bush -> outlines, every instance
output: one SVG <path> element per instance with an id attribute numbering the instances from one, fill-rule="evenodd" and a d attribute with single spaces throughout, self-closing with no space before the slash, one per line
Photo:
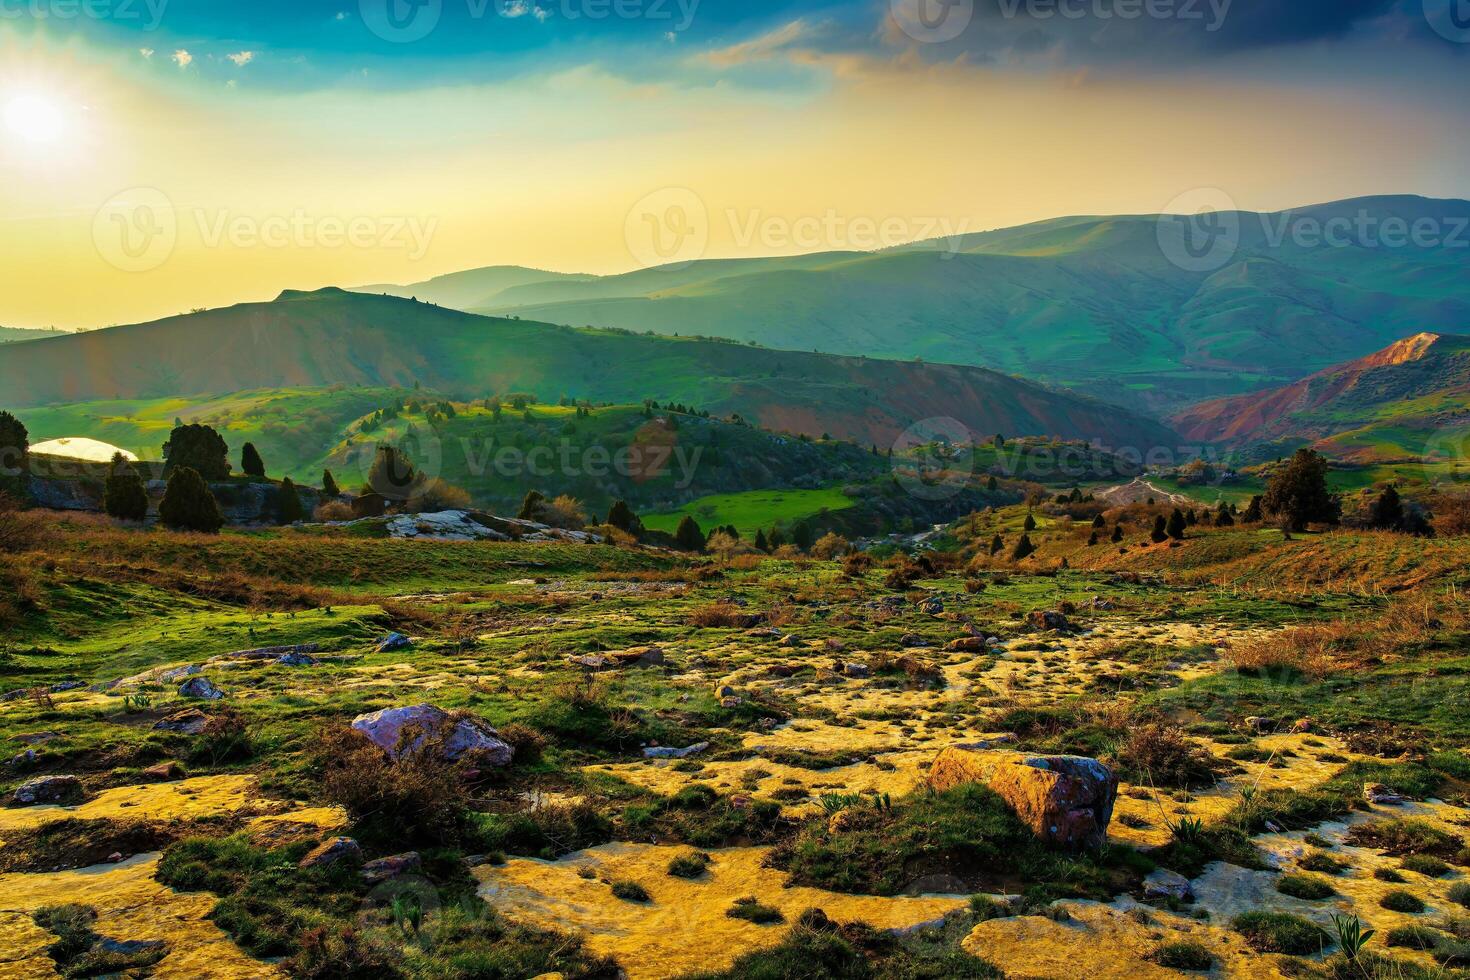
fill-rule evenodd
<path id="1" fill-rule="evenodd" d="M 668 873 L 673 876 L 688 879 L 694 879 L 700 877 L 706 872 L 711 861 L 710 856 L 703 852 L 694 852 L 689 854 L 677 856 L 671 860 L 668 866 Z"/>
<path id="2" fill-rule="evenodd" d="M 331 500 L 318 506 L 313 513 L 313 519 L 318 522 L 326 523 L 349 522 L 357 518 L 351 504 L 338 500 Z"/>
<path id="3" fill-rule="evenodd" d="M 739 625 L 743 614 L 740 608 L 730 603 L 715 603 L 696 608 L 690 613 L 689 620 L 691 625 L 702 628 L 732 628 Z"/>
<path id="4" fill-rule="evenodd" d="M 814 543 L 811 549 L 812 556 L 821 560 L 833 560 L 846 554 L 851 548 L 851 542 L 844 537 L 833 532 L 829 532 Z"/>
<path id="5" fill-rule="evenodd" d="M 1386 854 L 1399 857 L 1418 854 L 1453 855 L 1462 843 L 1459 839 L 1421 820 L 1406 819 L 1402 820 L 1382 820 L 1353 827 L 1344 838 L 1347 842 L 1356 846 L 1375 848 Z"/>
<path id="6" fill-rule="evenodd" d="M 416 513 L 435 513 L 452 510 L 468 510 L 471 506 L 471 498 L 468 492 L 441 479 L 434 479 L 423 483 L 415 488 L 409 498 L 409 511 Z"/>
<path id="7" fill-rule="evenodd" d="M 1288 874 L 1282 876 L 1277 883 L 1277 891 L 1282 894 L 1303 900 L 1314 901 L 1330 898 L 1336 894 L 1334 889 L 1325 879 L 1312 875 Z"/>
<path id="8" fill-rule="evenodd" d="M 1231 926 L 1244 936 L 1248 945 L 1257 952 L 1293 955 L 1313 955 L 1324 951 L 1330 943 L 1328 933 L 1307 920 L 1286 913 L 1257 911 L 1236 916 Z"/>
<path id="9" fill-rule="evenodd" d="M 212 534 L 218 532 L 225 522 L 217 502 L 204 479 L 197 471 L 188 467 L 181 467 L 174 470 L 169 478 L 166 491 L 159 509 L 160 520 L 165 526 L 175 530 L 192 531 Z"/>
<path id="10" fill-rule="evenodd" d="M 1215 955 L 1200 943 L 1189 941 L 1177 941 L 1163 944 L 1154 949 L 1148 956 L 1150 960 L 1167 969 L 1198 971 L 1207 971 L 1213 968 L 1215 961 Z"/>
<path id="11" fill-rule="evenodd" d="M 1408 856 L 1401 861 L 1400 866 L 1406 870 L 1429 877 L 1436 878 L 1443 877 L 1451 871 L 1450 866 L 1443 861 L 1430 855 L 1417 854 Z"/>
<path id="12" fill-rule="evenodd" d="M 304 518 L 304 513 L 299 494 L 293 481 L 288 476 L 282 482 L 278 490 L 278 523 L 284 526 L 295 524 Z"/>
<path id="13" fill-rule="evenodd" d="M 514 749 L 514 765 L 533 765 L 541 760 L 546 744 L 546 739 L 541 733 L 526 725 L 517 723 L 511 723 L 499 728 L 497 732 L 499 738 Z"/>
<path id="14" fill-rule="evenodd" d="M 228 479 L 231 471 L 228 455 L 228 448 L 224 440 L 212 427 L 200 423 L 175 427 L 163 448 L 166 475 L 171 475 L 182 469 L 190 469 L 205 481 L 218 481 Z"/>
<path id="15" fill-rule="evenodd" d="M 1424 912 L 1426 907 L 1423 901 L 1411 893 L 1403 890 L 1394 890 L 1384 895 L 1380 900 L 1380 904 L 1383 908 L 1400 913 L 1416 914 Z"/>
<path id="16" fill-rule="evenodd" d="M 1462 882 L 1452 885 L 1447 894 L 1449 900 L 1465 908 L 1470 908 L 1470 883 Z"/>
<path id="17" fill-rule="evenodd" d="M 635 882 L 624 880 L 611 882 L 611 891 L 614 896 L 625 901 L 641 903 L 646 903 L 652 900 L 651 895 L 643 886 Z"/>
<path id="18" fill-rule="evenodd" d="M 784 915 L 776 908 L 761 904 L 754 896 L 737 899 L 731 908 L 726 911 L 726 915 L 731 918 L 740 919 L 761 925 L 780 923 L 784 921 Z"/>
<path id="19" fill-rule="evenodd" d="M 0 553 L 15 554 L 32 550 L 40 546 L 46 538 L 44 527 L 39 516 L 23 511 L 16 499 L 0 492 Z"/>
<path id="20" fill-rule="evenodd" d="M 1385 942 L 1389 947 L 1408 948 L 1423 951 L 1432 950 L 1444 940 L 1445 936 L 1437 931 L 1423 926 L 1413 925 L 1397 927 L 1391 930 L 1385 935 Z"/>
<path id="21" fill-rule="evenodd" d="M 351 728 L 328 726 L 314 740 L 314 764 L 320 775 L 324 800 L 342 806 L 357 825 L 358 837 L 400 844 L 408 842 L 447 843 L 457 838 L 469 795 L 458 767 L 442 758 L 439 739 L 427 737 L 416 750 L 402 753 L 396 762 L 363 734 Z"/>
<path id="22" fill-rule="evenodd" d="M 8 494 L 19 499 L 27 498 L 29 490 L 29 434 L 23 423 L 8 411 L 0 411 L 0 494 Z"/>
<path id="23" fill-rule="evenodd" d="M 109 475 L 104 484 L 103 511 L 115 519 L 140 522 L 146 518 L 149 504 L 145 484 L 138 473 L 120 453 L 114 456 Z"/>
<path id="24" fill-rule="evenodd" d="M 1144 777 L 1156 785 L 1178 788 L 1204 788 L 1214 785 L 1218 778 L 1217 764 L 1212 756 L 1189 739 L 1182 729 L 1172 725 L 1148 724 L 1133 729 L 1117 752 L 1117 760 L 1124 769 Z"/>

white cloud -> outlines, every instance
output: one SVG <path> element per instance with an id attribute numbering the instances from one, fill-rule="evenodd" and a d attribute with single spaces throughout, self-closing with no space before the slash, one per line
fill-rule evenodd
<path id="1" fill-rule="evenodd" d="M 538 6 L 533 9 L 533 16 L 540 22 L 545 23 L 551 16 L 551 11 L 547 9 Z"/>
<path id="2" fill-rule="evenodd" d="M 513 19 L 521 17 L 531 12 L 531 6 L 524 0 L 508 0 L 501 4 L 501 15 L 509 19 Z"/>
<path id="3" fill-rule="evenodd" d="M 185 49 L 177 49 L 172 56 L 172 60 L 182 69 L 187 69 L 194 59 L 190 52 Z"/>
<path id="4" fill-rule="evenodd" d="M 677 32 L 669 31 L 664 34 L 665 40 L 672 44 L 677 43 L 678 37 Z"/>
<path id="5" fill-rule="evenodd" d="M 243 67 L 249 64 L 254 60 L 255 55 L 253 51 L 247 50 L 227 55 L 226 57 L 238 67 Z"/>
<path id="6" fill-rule="evenodd" d="M 808 38 L 810 31 L 805 21 L 798 19 L 758 37 L 721 49 L 708 52 L 704 57 L 708 62 L 720 67 L 731 67 L 755 61 L 766 60 L 799 41 Z"/>
<path id="7" fill-rule="evenodd" d="M 145 60 L 151 60 L 156 51 L 153 48 L 139 48 L 139 52 Z"/>

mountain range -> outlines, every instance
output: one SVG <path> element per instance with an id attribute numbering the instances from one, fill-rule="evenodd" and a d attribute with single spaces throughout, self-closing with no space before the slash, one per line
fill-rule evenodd
<path id="1" fill-rule="evenodd" d="M 1237 448 L 1255 446 L 1283 449 L 1309 444 L 1338 458 L 1363 463 L 1426 458 L 1441 450 L 1460 452 L 1470 434 L 1470 337 L 1419 333 L 1368 356 L 1327 369 L 1287 386 L 1200 404 L 1175 414 L 1171 420 L 1185 438 Z"/>
<path id="2" fill-rule="evenodd" d="M 1157 421 L 1075 393 L 1059 391 L 982 368 L 773 350 L 725 341 L 636 335 L 625 331 L 577 329 L 518 319 L 490 318 L 396 297 L 365 295 L 331 288 L 311 293 L 287 292 L 274 302 L 248 304 L 14 345 L 0 359 L 0 387 L 8 408 L 100 400 L 212 396 L 249 389 L 350 385 L 411 387 L 417 384 L 467 399 L 523 391 L 554 401 L 561 393 L 598 402 L 635 403 L 647 398 L 693 406 L 721 416 L 735 414 L 770 429 L 816 436 L 825 434 L 887 448 L 918 420 L 952 416 L 984 436 L 1050 435 L 1140 448 L 1174 445 L 1174 435 Z"/>
<path id="3" fill-rule="evenodd" d="M 828 252 L 794 257 L 702 261 L 601 277 L 498 267 L 397 287 L 366 287 L 468 310 L 561 323 L 753 341 L 772 347 L 984 366 L 1163 413 L 1193 402 L 1287 383 L 1423 330 L 1452 332 L 1470 322 L 1470 202 L 1398 196 L 1363 198 L 1274 213 L 1230 212 L 1219 218 L 1235 231 L 1218 262 L 1194 268 L 1184 247 L 1187 229 L 1177 218 L 1152 215 L 1070 217 L 877 252 Z"/>

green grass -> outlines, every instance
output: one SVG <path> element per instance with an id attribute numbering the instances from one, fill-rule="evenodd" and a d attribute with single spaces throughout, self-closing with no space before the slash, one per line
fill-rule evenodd
<path id="1" fill-rule="evenodd" d="M 692 516 L 706 532 L 718 526 L 734 525 L 746 541 L 753 540 L 758 529 L 769 530 L 774 523 L 790 524 L 826 511 L 835 512 L 852 507 L 854 502 L 837 488 L 820 490 L 752 491 L 743 493 L 708 496 L 693 501 L 674 512 L 646 515 L 642 518 L 645 525 L 652 529 L 673 533 L 684 516 Z"/>
<path id="2" fill-rule="evenodd" d="M 1239 915 L 1232 922 L 1232 927 L 1244 936 L 1248 945 L 1259 952 L 1293 955 L 1312 955 L 1329 948 L 1331 944 L 1327 933 L 1307 920 L 1286 913 L 1258 911 Z"/>

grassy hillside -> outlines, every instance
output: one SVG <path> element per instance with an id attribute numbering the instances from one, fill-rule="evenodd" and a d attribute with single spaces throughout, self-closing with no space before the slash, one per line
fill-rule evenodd
<path id="1" fill-rule="evenodd" d="M 14 328 L 0 327 L 0 344 L 43 338 L 54 337 L 64 333 L 58 330 Z"/>
<path id="2" fill-rule="evenodd" d="M 1294 384 L 1277 389 L 1204 403 L 1177 414 L 1173 421 L 1187 437 L 1267 453 L 1307 443 L 1337 458 L 1364 464 L 1405 463 L 1439 471 L 1441 477 L 1465 478 L 1466 448 L 1470 443 L 1470 338 L 1419 333 L 1367 357 L 1322 371 Z"/>
<path id="3" fill-rule="evenodd" d="M 1068 218 L 872 254 L 835 252 L 781 259 L 709 261 L 588 280 L 530 282 L 506 289 L 479 309 L 570 324 L 620 327 L 669 335 L 701 333 L 782 347 L 983 365 L 1158 409 L 1285 382 L 1349 357 L 1360 356 L 1419 329 L 1454 331 L 1470 320 L 1470 278 L 1465 277 L 1465 233 L 1456 236 L 1456 222 L 1470 216 L 1470 202 L 1383 196 L 1269 215 L 1241 213 L 1239 248 L 1223 269 L 1187 272 L 1167 260 L 1156 215 Z M 1385 247 L 1376 237 L 1389 221 L 1427 221 L 1434 222 L 1444 240 L 1438 247 Z M 1361 220 L 1375 233 L 1345 247 L 1328 247 L 1311 230 L 1329 219 Z M 1166 242 L 1183 234 L 1166 225 Z"/>
<path id="4" fill-rule="evenodd" d="M 492 319 L 397 298 L 361 295 L 330 289 L 314 293 L 286 293 L 277 302 L 246 305 L 24 344 L 0 358 L 0 390 L 11 407 L 97 401 L 212 396 L 250 389 L 330 386 L 423 386 L 469 399 L 521 390 L 555 402 L 563 393 L 596 402 L 629 403 L 651 397 L 697 407 L 722 416 L 736 413 L 767 428 L 819 436 L 826 434 L 887 448 L 912 422 L 953 416 L 980 433 L 1047 434 L 1138 446 L 1171 445 L 1174 436 L 1158 423 L 1099 402 L 1051 390 L 988 370 L 759 349 L 723 341 L 643 337 L 624 332 L 575 329 L 512 319 Z"/>

